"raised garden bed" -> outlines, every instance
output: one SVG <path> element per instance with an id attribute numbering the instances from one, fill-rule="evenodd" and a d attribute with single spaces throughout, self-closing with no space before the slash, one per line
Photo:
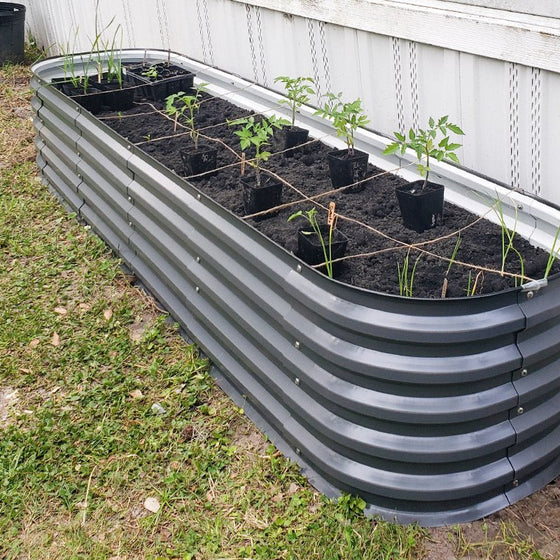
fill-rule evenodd
<path id="1" fill-rule="evenodd" d="M 216 178 L 229 191 L 231 171 L 220 170 L 214 177 L 188 182 L 181 178 L 181 158 L 163 165 L 148 155 L 155 141 L 135 148 L 131 130 L 126 140 L 47 84 L 61 70 L 59 58 L 35 65 L 38 162 L 48 186 L 99 233 L 210 356 L 219 382 L 283 451 L 300 463 L 314 485 L 332 496 L 341 491 L 362 494 L 371 512 L 404 522 L 415 520 L 430 526 L 474 519 L 497 510 L 543 486 L 560 472 L 560 386 L 558 338 L 560 330 L 560 283 L 558 278 L 477 297 L 421 299 L 399 297 L 334 281 L 303 264 L 287 250 L 264 236 L 254 227 L 297 230 L 298 223 L 286 221 L 281 209 L 276 217 L 247 223 L 204 194 Z M 283 175 L 303 164 L 309 177 L 322 169 L 319 154 L 313 151 L 278 160 Z M 175 54 L 173 62 L 198 72 L 202 67 Z M 445 228 L 461 211 L 446 206 Z M 242 103 L 252 106 L 256 93 L 248 92 Z M 134 63 L 140 56 L 132 50 L 125 55 Z M 368 185 L 369 201 L 380 187 Z M 449 278 L 450 291 L 464 284 Z M 441 286 L 442 272 L 428 295 Z M 342 203 L 337 196 L 338 212 L 348 214 Z M 387 292 L 394 293 L 395 281 Z"/>

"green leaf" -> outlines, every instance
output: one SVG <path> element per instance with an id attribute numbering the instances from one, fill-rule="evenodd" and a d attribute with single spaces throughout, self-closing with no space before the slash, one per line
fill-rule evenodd
<path id="1" fill-rule="evenodd" d="M 456 125 L 452 124 L 449 124 L 447 125 L 450 130 L 456 134 L 460 135 L 464 135 L 464 133 L 460 127 Z"/>
<path id="2" fill-rule="evenodd" d="M 387 146 L 383 152 L 384 155 L 391 155 L 397 152 L 400 148 L 400 144 L 396 142 Z"/>
<path id="3" fill-rule="evenodd" d="M 454 153 L 448 153 L 447 156 L 449 159 L 458 164 L 460 163 L 458 156 Z"/>

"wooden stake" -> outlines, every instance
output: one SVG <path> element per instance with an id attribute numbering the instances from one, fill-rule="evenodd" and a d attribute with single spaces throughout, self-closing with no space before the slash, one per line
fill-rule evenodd
<path id="1" fill-rule="evenodd" d="M 241 176 L 244 176 L 245 174 L 246 159 L 245 152 L 242 152 L 241 157 L 241 164 L 240 168 L 241 170 Z"/>
<path id="2" fill-rule="evenodd" d="M 328 213 L 327 223 L 331 230 L 335 229 L 336 221 L 335 204 L 336 203 L 331 201 L 329 204 Z"/>

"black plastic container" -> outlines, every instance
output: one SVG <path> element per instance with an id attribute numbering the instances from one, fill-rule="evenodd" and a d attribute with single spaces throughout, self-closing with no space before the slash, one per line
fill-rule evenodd
<path id="1" fill-rule="evenodd" d="M 338 188 L 356 183 L 362 181 L 366 178 L 368 161 L 368 154 L 354 149 L 353 154 L 349 154 L 347 149 L 331 151 L 328 155 L 328 161 L 331 180 L 333 188 Z M 343 192 L 361 192 L 365 186 L 365 181 L 348 188 Z"/>
<path id="2" fill-rule="evenodd" d="M 241 183 L 243 188 L 243 201 L 245 212 L 251 214 L 270 209 L 281 204 L 282 198 L 282 183 L 271 177 L 261 176 L 261 185 L 257 187 L 254 173 L 241 179 Z"/>
<path id="3" fill-rule="evenodd" d="M 443 223 L 444 186 L 440 184 L 428 182 L 425 188 L 421 188 L 425 180 L 419 180 L 396 188 L 396 194 L 405 227 L 420 233 Z"/>
<path id="4" fill-rule="evenodd" d="M 16 63 L 23 62 L 24 58 L 24 43 L 25 35 L 24 30 L 26 9 L 24 5 L 20 4 L 0 2 L 0 65 L 6 63 Z"/>
<path id="5" fill-rule="evenodd" d="M 216 169 L 217 149 L 209 146 L 199 145 L 198 150 L 183 150 L 180 152 L 181 158 L 183 162 L 185 175 L 189 178 L 200 174 L 206 174 Z"/>
<path id="6" fill-rule="evenodd" d="M 325 253 L 319 237 L 309 226 L 298 229 L 298 256 L 307 263 L 311 265 L 319 265 L 326 262 Z M 334 261 L 345 256 L 348 241 L 348 237 L 337 229 L 334 228 L 330 245 L 330 259 Z M 323 242 L 328 257 L 329 253 L 329 227 L 326 223 L 318 225 L 323 238 Z M 336 274 L 340 269 L 342 262 L 335 262 L 333 265 L 333 274 Z M 324 266 L 319 269 L 325 271 Z"/>
<path id="7" fill-rule="evenodd" d="M 183 68 L 165 63 L 159 63 L 152 65 L 131 65 L 126 68 L 127 75 L 132 76 L 144 85 L 138 89 L 138 97 L 142 97 L 154 101 L 164 100 L 168 96 L 182 91 L 187 92 L 193 88 L 194 74 Z M 153 76 L 147 75 L 150 69 L 154 70 L 157 75 Z"/>
<path id="8" fill-rule="evenodd" d="M 300 146 L 308 141 L 309 131 L 300 127 L 293 126 L 282 129 L 284 139 L 283 144 L 284 156 L 289 157 L 293 156 L 295 152 L 301 149 Z"/>

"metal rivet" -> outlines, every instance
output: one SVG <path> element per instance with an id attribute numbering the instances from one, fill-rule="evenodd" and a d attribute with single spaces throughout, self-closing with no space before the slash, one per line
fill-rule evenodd
<path id="1" fill-rule="evenodd" d="M 133 197 L 129 196 L 127 197 L 129 202 L 132 202 L 132 198 Z"/>
<path id="2" fill-rule="evenodd" d="M 78 111 L 80 110 L 80 107 L 79 106 L 75 106 L 75 110 Z"/>
<path id="3" fill-rule="evenodd" d="M 518 407 L 517 412 L 519 414 L 523 414 L 524 412 L 524 408 L 522 407 Z"/>
<path id="4" fill-rule="evenodd" d="M 132 146 L 131 148 L 131 145 L 127 145 L 127 149 L 130 150 L 131 150 Z"/>
<path id="5" fill-rule="evenodd" d="M 296 447 L 295 449 L 295 453 L 298 455 L 301 455 L 301 451 L 300 449 Z"/>
<path id="6" fill-rule="evenodd" d="M 300 379 L 296 377 L 294 380 L 294 382 L 298 387 L 300 384 Z"/>
<path id="7" fill-rule="evenodd" d="M 201 195 L 199 194 L 197 194 L 197 200 L 200 200 L 201 199 Z"/>
<path id="8" fill-rule="evenodd" d="M 198 293 L 199 293 L 200 289 L 197 285 L 195 288 L 195 292 Z"/>
<path id="9" fill-rule="evenodd" d="M 201 259 L 200 258 L 198 255 L 196 258 L 196 262 L 199 263 Z"/>
<path id="10" fill-rule="evenodd" d="M 79 152 L 77 152 L 77 156 L 80 157 L 81 157 L 81 153 Z"/>
<path id="11" fill-rule="evenodd" d="M 130 221 L 129 220 L 128 224 L 131 228 L 133 225 L 134 224 Z"/>
<path id="12" fill-rule="evenodd" d="M 528 291 L 526 295 L 527 299 L 533 299 L 534 295 L 534 292 L 532 291 Z"/>
<path id="13" fill-rule="evenodd" d="M 521 370 L 521 376 L 523 377 L 527 376 L 528 372 L 529 371 L 525 368 Z"/>
<path id="14" fill-rule="evenodd" d="M 517 487 L 519 486 L 519 482 L 516 478 L 512 483 L 513 487 Z"/>
<path id="15" fill-rule="evenodd" d="M 296 349 L 300 349 L 300 343 L 299 341 L 295 341 L 295 344 L 294 345 Z"/>
<path id="16" fill-rule="evenodd" d="M 301 272 L 302 270 L 302 266 L 298 264 L 296 268 L 296 270 L 297 272 Z"/>

